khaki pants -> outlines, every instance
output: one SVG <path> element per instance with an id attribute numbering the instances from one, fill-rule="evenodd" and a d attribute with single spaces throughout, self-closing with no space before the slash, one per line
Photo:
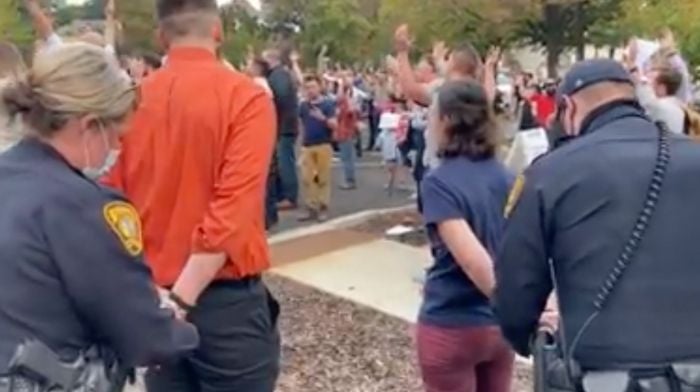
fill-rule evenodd
<path id="1" fill-rule="evenodd" d="M 306 206 L 315 211 L 328 208 L 330 201 L 331 186 L 332 164 L 333 151 L 330 144 L 322 144 L 324 145 L 311 146 L 302 148 L 301 165 L 303 188 L 303 193 Z"/>

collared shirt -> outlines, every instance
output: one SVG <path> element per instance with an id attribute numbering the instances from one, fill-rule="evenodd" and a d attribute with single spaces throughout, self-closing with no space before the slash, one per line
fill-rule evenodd
<path id="1" fill-rule="evenodd" d="M 327 144 L 331 143 L 333 139 L 333 131 L 328 124 L 312 116 L 310 112 L 314 109 L 320 110 L 327 119 L 336 118 L 336 104 L 333 99 L 325 97 L 321 97 L 316 100 L 311 102 L 307 101 L 301 103 L 299 114 L 303 127 L 303 136 L 302 140 L 305 147 Z"/>
<path id="2" fill-rule="evenodd" d="M 124 139 L 121 157 L 107 182 L 124 191 L 138 209 L 144 222 L 144 237 L 147 257 L 159 285 L 170 286 L 176 281 L 192 253 L 226 253 L 229 259 L 217 279 L 234 279 L 259 274 L 269 266 L 269 252 L 265 237 L 264 204 L 267 175 L 276 135 L 276 116 L 271 98 L 247 76 L 228 69 L 210 52 L 197 48 L 181 47 L 170 50 L 167 65 L 149 76 L 142 85 L 142 99 Z"/>
<path id="3" fill-rule="evenodd" d="M 357 133 L 357 128 L 358 112 L 352 101 L 353 97 L 345 95 L 338 98 L 337 106 L 338 124 L 334 137 L 335 141 L 340 142 L 345 142 L 353 139 Z"/>

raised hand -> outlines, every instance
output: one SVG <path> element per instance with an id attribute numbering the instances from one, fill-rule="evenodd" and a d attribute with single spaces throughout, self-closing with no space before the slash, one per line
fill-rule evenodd
<path id="1" fill-rule="evenodd" d="M 502 57 L 502 49 L 498 47 L 492 47 L 489 51 L 485 61 L 485 66 L 487 69 L 494 70 L 496 69 Z"/>
<path id="2" fill-rule="evenodd" d="M 448 52 L 449 50 L 446 45 L 444 41 L 438 41 L 433 44 L 432 53 L 433 60 L 436 62 L 440 62 L 444 61 L 447 57 Z"/>
<path id="3" fill-rule="evenodd" d="M 114 17 L 116 13 L 116 9 L 115 0 L 107 0 L 105 7 L 105 15 L 108 17 Z"/>
<path id="4" fill-rule="evenodd" d="M 410 50 L 411 46 L 411 42 L 409 26 L 407 24 L 403 24 L 397 28 L 394 35 L 394 44 L 396 52 L 406 52 Z"/>

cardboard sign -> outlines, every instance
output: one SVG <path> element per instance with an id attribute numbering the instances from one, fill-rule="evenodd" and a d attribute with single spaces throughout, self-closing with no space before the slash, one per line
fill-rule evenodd
<path id="1" fill-rule="evenodd" d="M 538 128 L 530 130 L 517 132 L 513 142 L 505 160 L 505 165 L 515 173 L 522 173 L 535 159 L 549 150 L 549 141 L 546 132 L 544 128 Z"/>

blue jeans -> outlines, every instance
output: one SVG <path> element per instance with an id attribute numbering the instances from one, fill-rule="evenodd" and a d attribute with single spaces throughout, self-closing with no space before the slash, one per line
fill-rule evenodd
<path id="1" fill-rule="evenodd" d="M 278 175 L 279 180 L 277 190 L 278 201 L 288 201 L 296 204 L 298 200 L 299 187 L 296 163 L 296 154 L 295 150 L 296 142 L 296 135 L 280 135 L 277 143 Z"/>
<path id="2" fill-rule="evenodd" d="M 340 153 L 340 157 L 342 162 L 345 180 L 347 185 L 356 185 L 355 166 L 355 142 L 352 138 L 350 140 L 339 142 L 338 145 Z"/>

